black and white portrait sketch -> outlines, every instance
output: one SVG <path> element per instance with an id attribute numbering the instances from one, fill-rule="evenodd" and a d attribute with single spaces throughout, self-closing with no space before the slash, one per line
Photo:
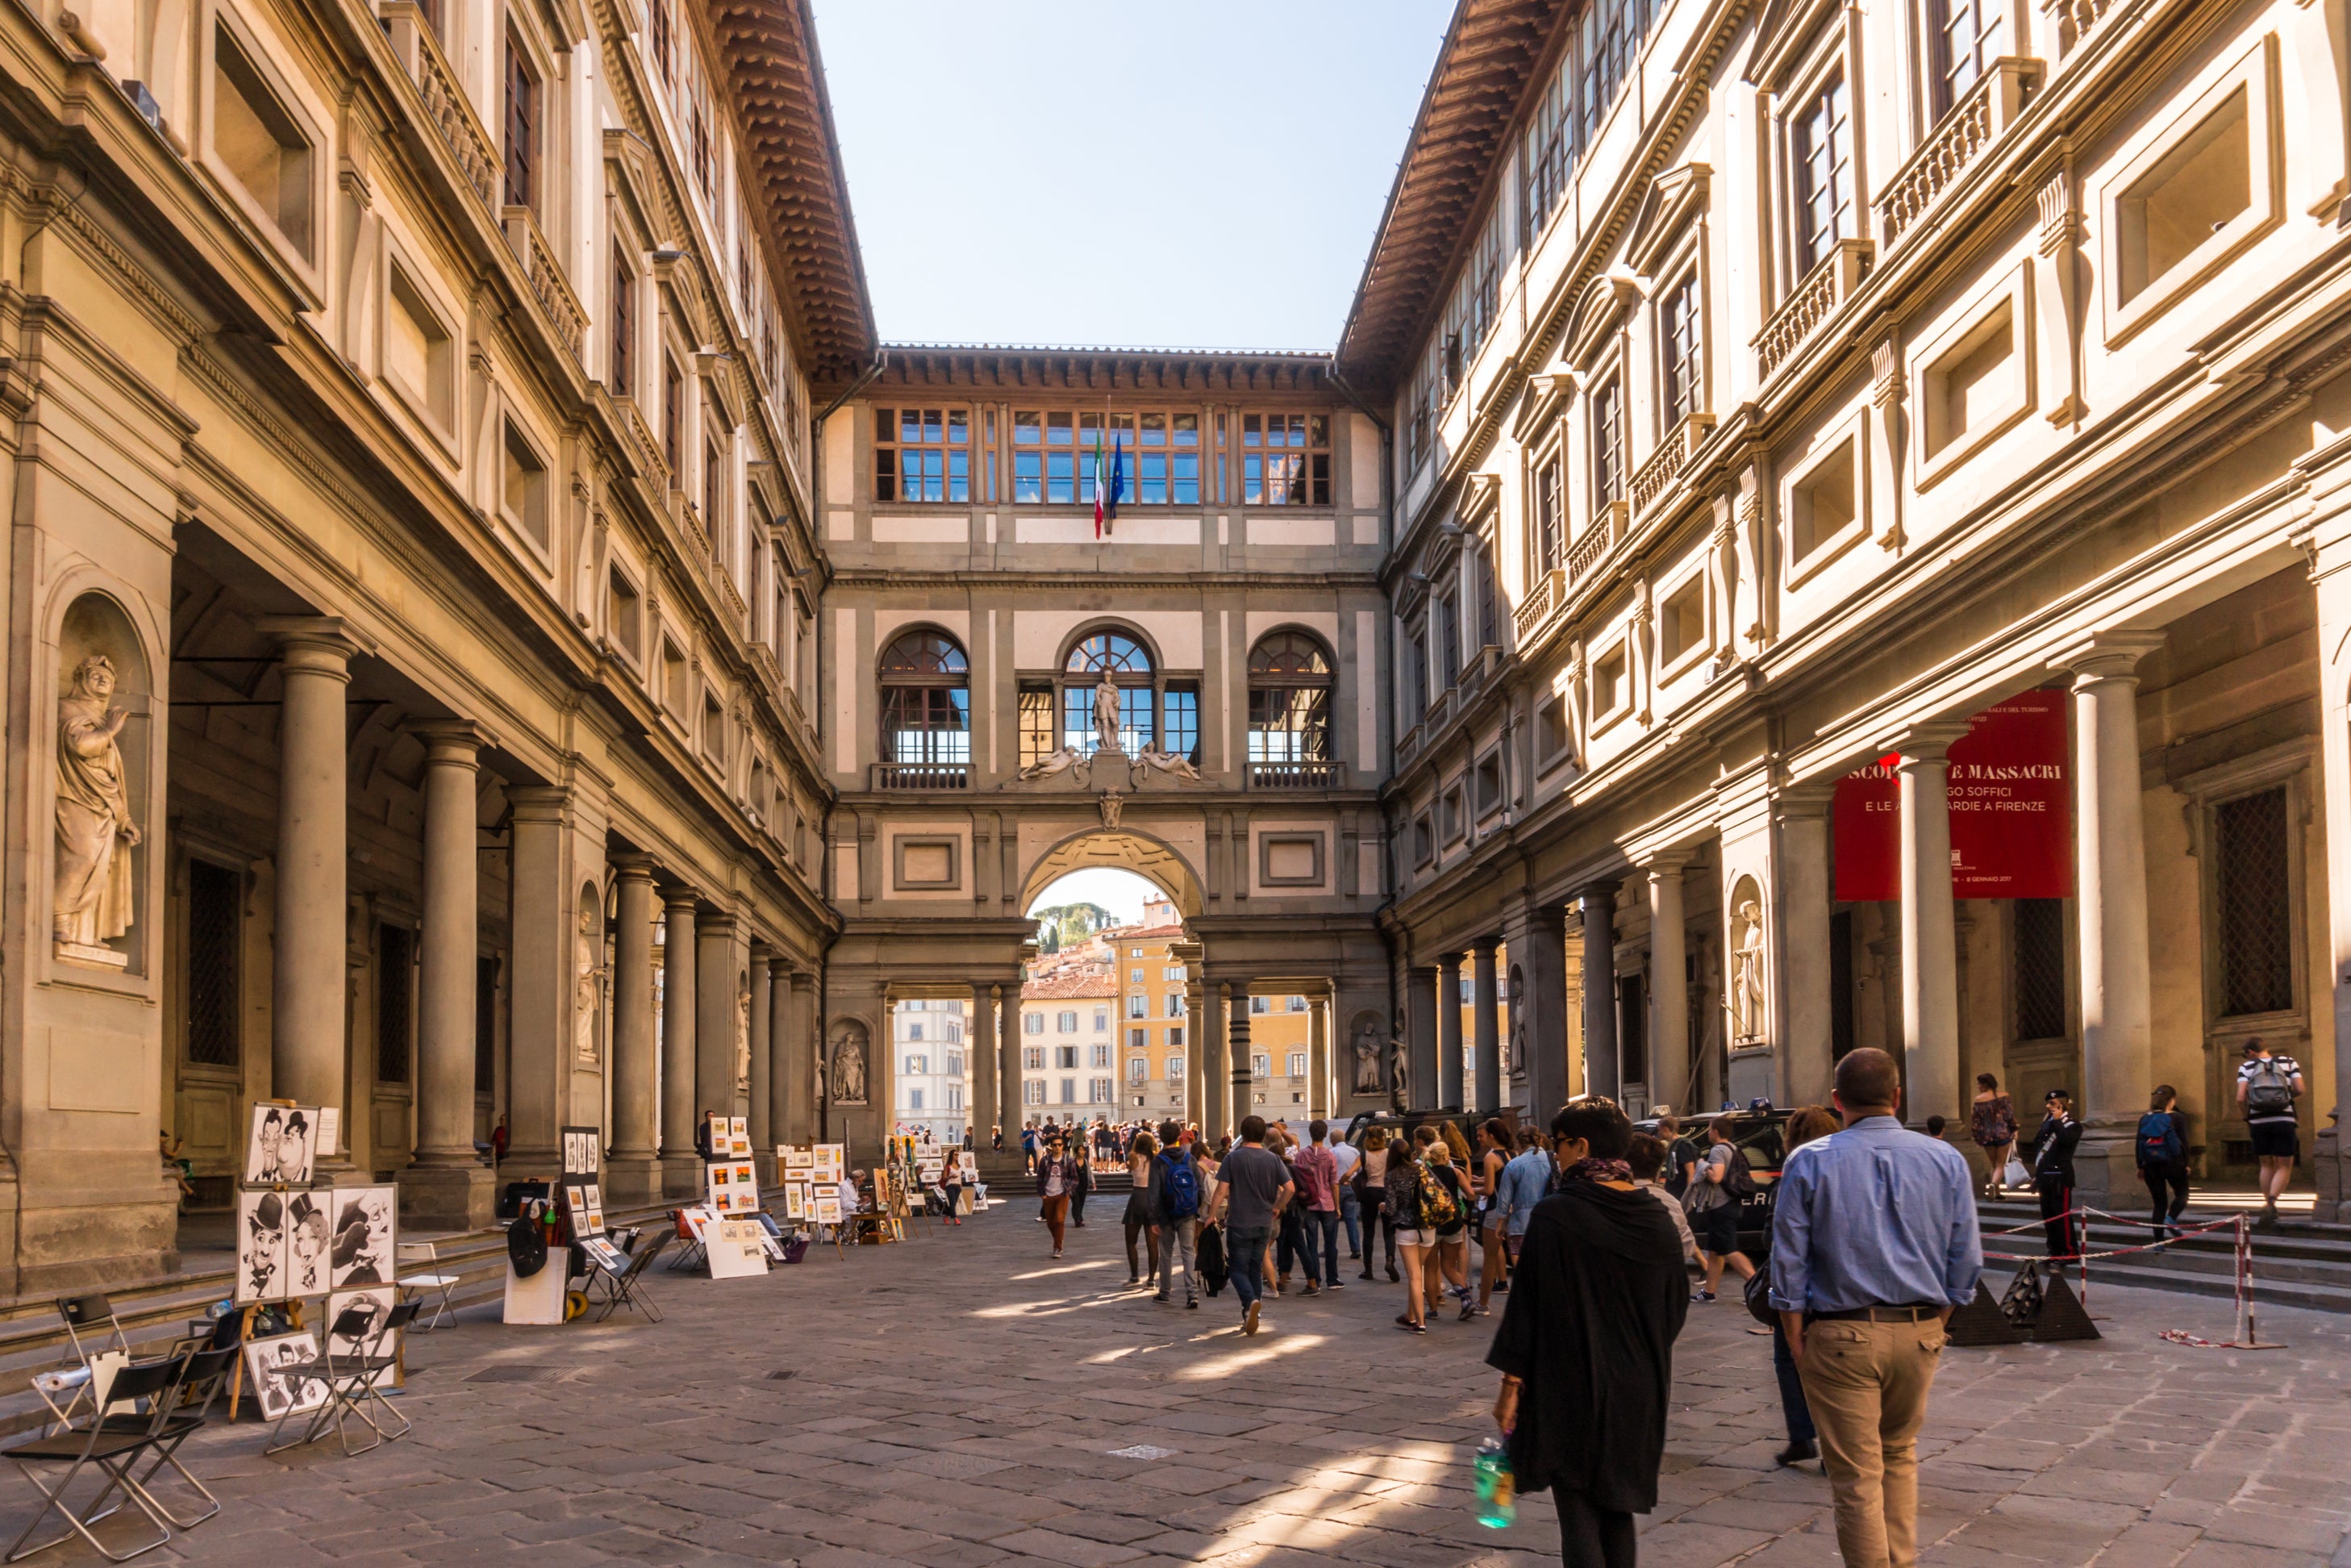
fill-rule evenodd
<path id="1" fill-rule="evenodd" d="M 326 1205 L 332 1202 L 333 1195 L 301 1192 L 289 1195 L 287 1200 L 287 1260 L 285 1295 L 307 1296 L 323 1293 L 329 1287 L 329 1218 Z"/>
<path id="2" fill-rule="evenodd" d="M 288 1257 L 288 1228 L 286 1196 L 274 1192 L 239 1192 L 237 1234 L 238 1259 L 234 1300 L 240 1304 L 284 1299 L 289 1292 L 286 1283 Z"/>
<path id="3" fill-rule="evenodd" d="M 246 1343 L 246 1373 L 256 1392 L 264 1419 L 274 1421 L 288 1414 L 314 1410 L 325 1403 L 328 1392 L 323 1377 L 301 1375 L 291 1369 L 316 1362 L 319 1351 L 313 1333 L 304 1331 Z"/>
<path id="4" fill-rule="evenodd" d="M 331 1285 L 334 1290 L 393 1283 L 394 1277 L 396 1186 L 339 1188 L 330 1195 L 336 1209 L 331 1255 Z"/>
<path id="5" fill-rule="evenodd" d="M 395 1347 L 389 1337 L 380 1345 L 371 1344 L 378 1329 L 395 1304 L 396 1291 L 391 1285 L 333 1294 L 329 1297 L 324 1322 L 327 1327 L 329 1353 L 339 1361 L 355 1358 L 363 1354 L 392 1354 Z M 348 1336 L 332 1332 L 346 1312 L 356 1308 L 365 1315 L 365 1327 L 358 1335 Z M 389 1366 L 370 1380 L 380 1386 L 391 1383 L 394 1370 Z"/>

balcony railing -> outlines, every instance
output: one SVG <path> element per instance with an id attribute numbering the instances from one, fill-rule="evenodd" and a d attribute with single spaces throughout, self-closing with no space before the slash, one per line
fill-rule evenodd
<path id="1" fill-rule="evenodd" d="M 393 49 L 414 84 L 427 115 L 456 162 L 463 175 L 486 208 L 495 208 L 500 163 L 495 143 L 478 120 L 440 48 L 433 27 L 415 0 L 381 0 L 380 18 Z"/>
<path id="2" fill-rule="evenodd" d="M 1757 351 L 1761 376 L 1768 379 L 1855 290 L 1870 271 L 1873 249 L 1868 240 L 1848 239 L 1842 241 L 1808 273 L 1752 341 Z"/>
<path id="3" fill-rule="evenodd" d="M 1608 503 L 1571 545 L 1565 569 L 1565 582 L 1570 587 L 1581 581 L 1627 530 L 1628 508 L 1622 499 Z"/>
<path id="4" fill-rule="evenodd" d="M 2060 58 L 2070 55 L 2103 21 L 2112 7 L 2108 0 L 2047 0 L 2045 9 L 2051 19 Z"/>
<path id="5" fill-rule="evenodd" d="M 612 401 L 622 412 L 622 422 L 636 451 L 641 464 L 658 492 L 667 494 L 670 482 L 669 469 L 661 449 L 635 399 L 630 396 L 618 396 Z"/>
<path id="6" fill-rule="evenodd" d="M 966 763 L 883 763 L 873 764 L 872 788 L 877 790 L 909 790 L 963 789 L 968 787 L 969 765 Z"/>
<path id="7" fill-rule="evenodd" d="M 524 264 L 531 289 L 547 312 L 559 339 L 566 344 L 575 362 L 584 363 L 583 348 L 587 317 L 542 233 L 535 209 L 526 205 L 509 205 L 501 209 L 501 219 L 508 243 Z"/>
<path id="8" fill-rule="evenodd" d="M 1252 761 L 1249 766 L 1249 782 L 1251 789 L 1319 789 L 1343 787 L 1344 780 L 1344 764 L 1330 760 L 1303 760 L 1300 761 Z"/>
<path id="9" fill-rule="evenodd" d="M 1890 182 L 1876 204 L 1882 247 L 1888 253 L 2020 113 L 2042 71 L 2039 60 L 2003 56 L 1942 119 Z"/>
<path id="10" fill-rule="evenodd" d="M 1690 457 L 1714 426 L 1714 416 L 1708 413 L 1693 413 L 1667 433 L 1652 454 L 1634 474 L 1631 490 L 1631 513 L 1640 517 L 1667 494 Z"/>
<path id="11" fill-rule="evenodd" d="M 1537 576 L 1528 593 L 1513 610 L 1512 616 L 1517 640 L 1521 646 L 1530 643 L 1536 632 L 1563 600 L 1566 583 L 1565 573 L 1555 568 Z"/>

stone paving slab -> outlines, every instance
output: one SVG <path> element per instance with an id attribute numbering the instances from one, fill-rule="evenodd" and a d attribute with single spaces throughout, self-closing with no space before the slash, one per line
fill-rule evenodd
<path id="1" fill-rule="evenodd" d="M 1265 1333 L 1241 1338 L 1230 1293 L 1190 1312 L 1126 1290 L 1115 1228 L 1075 1228 L 1059 1263 L 1021 1205 L 893 1247 L 810 1251 L 806 1263 L 762 1280 L 716 1281 L 655 1270 L 650 1286 L 668 1321 L 508 1329 L 479 1311 L 410 1343 L 409 1439 L 348 1459 L 331 1446 L 264 1458 L 265 1429 L 250 1421 L 202 1432 L 183 1455 L 225 1500 L 222 1515 L 147 1558 L 286 1568 L 405 1568 L 556 1556 L 568 1568 L 797 1563 L 805 1568 L 1149 1568 L 1177 1563 L 1279 1568 L 1344 1559 L 1384 1568 L 1529 1568 L 1559 1561 L 1549 1498 L 1527 1498 L 1506 1532 L 1474 1522 L 1468 1458 L 1490 1429 L 1489 1323 L 1441 1315 L 1426 1337 L 1395 1331 L 1401 1287 L 1351 1279 L 1344 1291 L 1268 1301 Z M 2258 1353 L 2185 1348 L 2156 1338 L 2166 1326 L 2224 1337 L 2229 1303 L 2099 1286 L 2091 1301 L 2107 1338 L 2093 1343 L 1948 1351 L 1921 1449 L 1921 1561 L 1934 1568 L 2073 1563 L 2114 1568 L 2351 1568 L 2351 1319 L 2271 1308 L 2262 1329 L 2289 1348 Z M 1837 1562 L 1826 1484 L 1815 1467 L 1775 1468 L 1782 1435 L 1769 1347 L 1734 1301 L 1695 1306 L 1677 1356 L 1677 1398 L 1657 1511 L 1642 1521 L 1644 1560 L 1680 1567 L 1823 1568 Z M 538 1382 L 468 1383 L 472 1373 L 516 1365 L 548 1369 Z M 0 1525 L 21 1527 L 31 1493 L 0 1494 Z M 1116 1454 L 1138 1444 L 1172 1450 L 1155 1461 Z M 78 1542 L 47 1561 L 97 1562 Z"/>

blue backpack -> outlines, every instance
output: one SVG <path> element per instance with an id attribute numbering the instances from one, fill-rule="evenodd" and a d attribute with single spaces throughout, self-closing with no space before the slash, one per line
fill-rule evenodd
<path id="1" fill-rule="evenodd" d="M 1171 1217 L 1178 1220 L 1193 1218 L 1198 1213 L 1200 1194 L 1197 1177 L 1188 1160 L 1179 1160 L 1172 1155 L 1161 1155 L 1163 1190 L 1165 1194 Z"/>
<path id="2" fill-rule="evenodd" d="M 2185 1158 L 2185 1148 L 2175 1116 L 2168 1113 L 2149 1112 L 2141 1116 L 2137 1132 L 2137 1144 L 2141 1166 L 2175 1163 Z"/>

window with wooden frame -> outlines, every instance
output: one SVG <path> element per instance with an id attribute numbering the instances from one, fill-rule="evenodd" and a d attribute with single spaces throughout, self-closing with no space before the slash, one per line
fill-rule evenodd
<path id="1" fill-rule="evenodd" d="M 1333 756 L 1331 716 L 1333 681 L 1332 662 L 1317 640 L 1299 632 L 1281 632 L 1263 638 L 1250 654 L 1249 674 L 1249 749 L 1251 763 L 1327 762 Z"/>
<path id="2" fill-rule="evenodd" d="M 1925 20 L 1935 78 L 1932 84 L 1932 113 L 1937 120 L 1949 113 L 1989 70 L 2000 55 L 2005 23 L 2005 0 L 1924 0 Z"/>
<path id="3" fill-rule="evenodd" d="M 616 239 L 611 247 L 610 369 L 608 383 L 615 396 L 634 395 L 634 355 L 636 327 L 635 279 L 626 261 L 626 248 Z"/>
<path id="4" fill-rule="evenodd" d="M 183 1011 L 185 1061 L 192 1065 L 233 1068 L 241 1062 L 241 933 L 245 876 L 234 869 L 193 858 L 187 862 L 186 939 L 186 1001 Z"/>
<path id="5" fill-rule="evenodd" d="M 1331 505 L 1331 467 L 1329 419 L 1323 414 L 1244 413 L 1241 424 L 1243 505 L 1300 505 L 1326 506 Z"/>
<path id="6" fill-rule="evenodd" d="M 970 500 L 970 416 L 966 407 L 905 407 L 875 409 L 875 499 L 880 502 L 966 502 Z"/>
<path id="7" fill-rule="evenodd" d="M 1624 411 L 1620 379 L 1613 375 L 1600 382 L 1590 398 L 1592 491 L 1595 512 L 1624 497 L 1625 484 Z"/>
<path id="8" fill-rule="evenodd" d="M 663 362 L 663 381 L 662 438 L 664 457 L 674 485 L 679 476 L 684 407 L 683 395 L 683 374 L 674 358 L 664 353 Z"/>
<path id="9" fill-rule="evenodd" d="M 1054 690 L 1050 684 L 1028 683 L 1019 686 L 1017 697 L 1020 765 L 1025 768 L 1045 760 L 1057 750 Z"/>
<path id="10" fill-rule="evenodd" d="M 669 12 L 670 0 L 647 0 L 648 29 L 653 59 L 659 74 L 664 82 L 673 81 L 674 74 L 672 37 L 672 24 Z"/>
<path id="11" fill-rule="evenodd" d="M 413 1051 L 413 1002 L 414 933 L 407 927 L 381 922 L 378 928 L 376 1077 L 381 1083 L 403 1084 L 410 1081 Z"/>
<path id="12" fill-rule="evenodd" d="M 1793 248 L 1796 277 L 1808 274 L 1842 240 L 1855 235 L 1854 140 L 1849 95 L 1844 72 L 1840 67 L 1813 86 L 1789 121 L 1789 157 L 1794 202 Z"/>
<path id="13" fill-rule="evenodd" d="M 1142 413 L 1137 415 L 1131 497 L 1137 504 L 1193 506 L 1200 504 L 1200 431 L 1197 413 Z"/>
<path id="14" fill-rule="evenodd" d="M 532 70 L 527 48 L 517 35 L 507 34 L 503 113 L 502 117 L 505 141 L 504 194 L 505 204 L 528 207 L 535 205 L 540 154 L 538 82 Z"/>
<path id="15" fill-rule="evenodd" d="M 1564 458 L 1562 453 L 1555 451 L 1537 465 L 1532 478 L 1533 499 L 1532 568 L 1537 576 L 1560 568 L 1564 557 L 1565 518 L 1562 492 Z"/>
<path id="16" fill-rule="evenodd" d="M 970 758 L 969 672 L 965 652 L 950 638 L 936 631 L 915 630 L 898 636 L 882 656 L 877 673 L 881 690 L 881 757 L 884 761 L 904 764 L 967 764 Z"/>
<path id="17" fill-rule="evenodd" d="M 1698 271 L 1694 265 L 1679 280 L 1668 287 L 1660 300 L 1657 316 L 1664 413 L 1669 428 L 1706 409 L 1703 313 Z"/>
<path id="18" fill-rule="evenodd" d="M 1574 75 L 1575 53 L 1571 46 L 1536 104 L 1523 135 L 1521 144 L 1521 204 L 1525 244 L 1531 246 L 1567 193 L 1581 150 L 1582 118 L 1576 113 Z"/>
<path id="19" fill-rule="evenodd" d="M 698 98 L 691 107 L 689 130 L 691 160 L 697 184 L 705 196 L 711 194 L 713 176 L 712 141 L 705 107 Z"/>

